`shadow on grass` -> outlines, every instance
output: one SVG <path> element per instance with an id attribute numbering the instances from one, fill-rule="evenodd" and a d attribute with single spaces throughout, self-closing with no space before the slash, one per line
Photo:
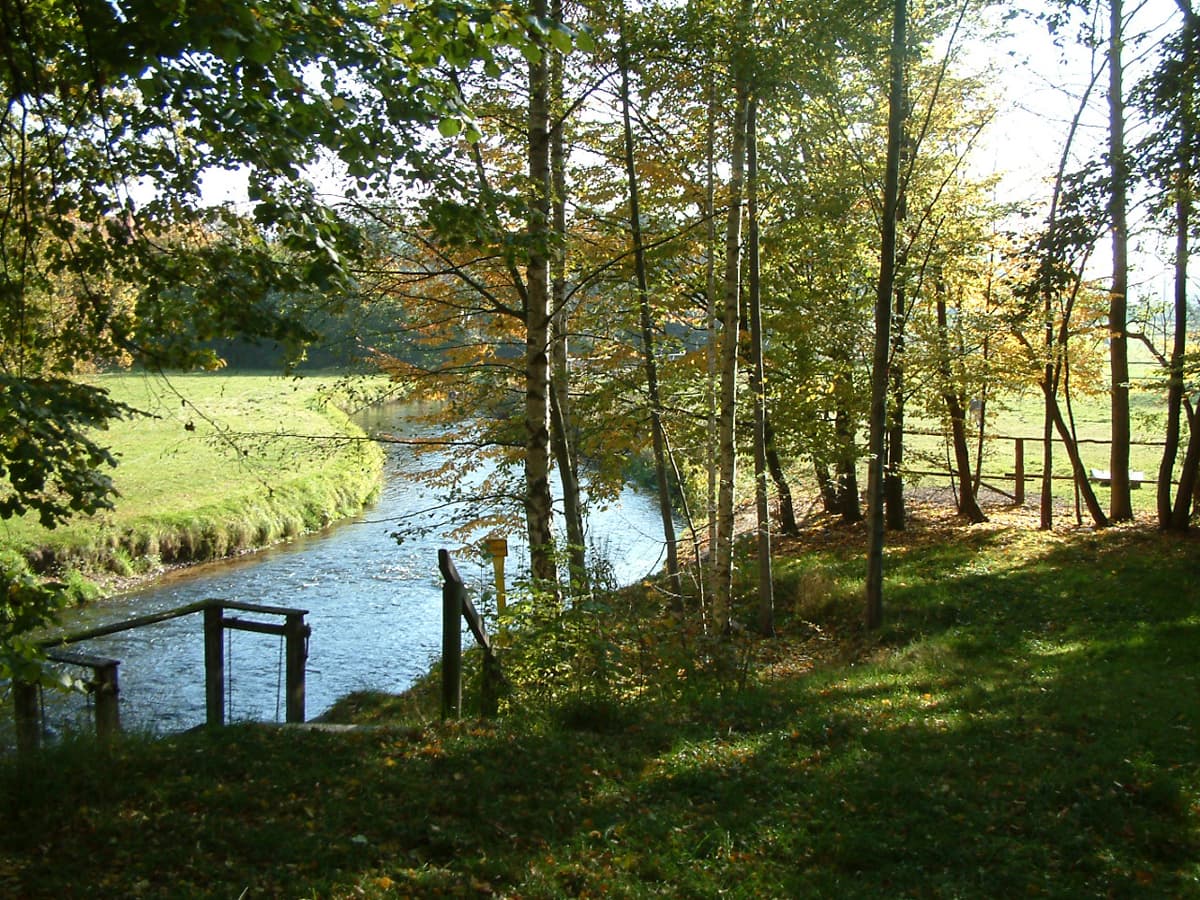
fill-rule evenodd
<path id="1" fill-rule="evenodd" d="M 245 727 L 112 748 L 64 747 L 0 772 L 9 807 L 0 830 L 0 892 L 15 896 L 521 896 L 822 897 L 1092 895 L 1200 896 L 1200 570 L 1192 542 L 1177 544 L 1153 535 L 1113 534 L 1018 552 L 1000 536 L 926 555 L 914 548 L 890 561 L 889 629 L 873 661 L 720 696 L 699 687 L 669 703 L 641 701 L 599 730 L 576 715 L 552 724 L 519 721 L 328 734 Z"/>

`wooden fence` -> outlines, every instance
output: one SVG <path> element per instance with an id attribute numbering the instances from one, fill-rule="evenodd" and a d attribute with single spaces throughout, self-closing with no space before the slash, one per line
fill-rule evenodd
<path id="1" fill-rule="evenodd" d="M 68 645 L 203 612 L 203 622 L 207 726 L 222 726 L 225 720 L 225 691 L 226 677 L 223 641 L 225 630 L 237 630 L 282 636 L 285 642 L 286 721 L 290 723 L 305 721 L 305 668 L 311 629 L 305 622 L 306 610 L 214 599 L 206 600 L 120 622 L 46 639 L 40 643 L 49 660 L 92 669 L 93 675 L 87 686 L 93 695 L 97 737 L 104 741 L 120 731 L 118 660 L 78 653 L 65 649 Z M 36 684 L 14 681 L 13 690 L 18 752 L 28 752 L 40 746 L 43 729 Z M 283 624 L 226 616 L 226 611 L 283 617 Z"/>
<path id="2" fill-rule="evenodd" d="M 471 601 L 463 581 L 448 551 L 442 548 L 438 552 L 439 567 L 443 580 L 442 718 L 457 718 L 462 712 L 462 645 L 461 620 L 465 619 L 483 654 L 481 678 L 481 711 L 484 716 L 495 716 L 498 710 L 499 695 L 503 682 L 503 676 L 493 644 L 485 629 L 483 620 Z"/>
<path id="3" fill-rule="evenodd" d="M 1012 468 L 1002 473 L 980 471 L 980 484 L 1012 500 L 1019 505 L 1026 501 L 1026 482 L 1041 482 L 1043 473 L 1026 471 L 1026 444 L 1041 445 L 1045 439 L 1039 436 L 985 435 L 985 441 L 992 446 L 999 442 L 1013 442 Z M 925 470 L 905 467 L 905 475 L 954 478 L 956 474 L 949 469 Z M 1131 480 L 1135 488 L 1145 484 L 1154 486 L 1158 480 L 1139 471 L 1131 473 Z M 905 436 L 948 438 L 944 432 L 936 431 L 913 430 L 905 432 Z M 1107 487 L 1109 473 L 1105 470 L 1091 469 L 1091 480 Z M 1076 442 L 1081 445 L 1107 445 L 1112 442 L 1103 439 L 1081 438 Z M 1051 481 L 1075 482 L 1074 474 L 1051 474 Z M 1163 447 L 1162 441 L 1131 441 L 1131 446 Z M 1000 485 L 1008 482 L 1012 484 L 1012 492 Z M 1057 436 L 1051 439 L 1061 444 Z M 978 445 L 972 439 L 972 448 Z"/>

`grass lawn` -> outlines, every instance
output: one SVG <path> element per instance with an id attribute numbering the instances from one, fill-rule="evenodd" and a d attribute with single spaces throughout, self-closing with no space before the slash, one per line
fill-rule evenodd
<path id="1" fill-rule="evenodd" d="M 60 567 L 102 568 L 153 568 L 158 562 L 211 558 L 310 530 L 359 508 L 377 486 L 382 456 L 376 447 L 353 439 L 362 435 L 338 406 L 348 399 L 335 380 L 219 373 L 160 376 L 132 372 L 96 377 L 112 396 L 144 414 L 114 423 L 99 439 L 114 450 L 120 465 L 110 473 L 120 495 L 113 511 L 76 519 L 52 531 L 42 528 L 33 515 L 0 524 L 0 540 L 6 548 Z"/>
<path id="2" fill-rule="evenodd" d="M 663 615 L 652 595 L 611 603 L 589 620 L 604 643 L 608 693 L 581 679 L 547 707 L 521 702 L 500 720 L 438 724 L 412 699 L 362 697 L 343 705 L 344 714 L 375 727 L 339 733 L 245 726 L 154 741 L 129 738 L 104 751 L 80 742 L 0 767 L 7 808 L 0 820 L 0 894 L 25 897 L 808 897 L 1200 896 L 1200 556 L 1196 542 L 1129 526 L 1096 533 L 1045 534 L 998 523 L 967 528 L 918 511 L 911 529 L 888 544 L 885 629 L 871 636 L 859 630 L 863 548 L 859 531 L 817 521 L 794 543 L 779 547 L 779 638 L 737 638 L 730 652 L 716 652 L 688 623 Z"/>
<path id="3" fill-rule="evenodd" d="M 1024 438 L 1024 460 L 1027 496 L 1037 497 L 1041 483 L 1030 476 L 1040 475 L 1042 467 L 1041 424 L 1044 408 L 1040 393 L 994 398 L 988 407 L 982 481 L 1010 493 L 1014 492 L 1015 438 Z M 1131 393 L 1131 424 L 1134 444 L 1130 447 L 1130 470 L 1143 472 L 1146 483 L 1131 493 L 1135 515 L 1154 516 L 1156 511 L 1156 487 L 1165 429 L 1165 399 L 1150 381 L 1142 381 Z M 1084 467 L 1106 471 L 1110 469 L 1110 397 L 1105 393 L 1076 397 L 1071 404 Z M 944 425 L 936 418 L 908 416 L 906 426 L 916 432 L 937 432 L 938 436 L 914 433 L 905 439 L 906 467 L 915 472 L 946 472 L 952 462 L 952 452 L 941 432 Z M 1072 473 L 1067 453 L 1056 433 L 1053 445 L 1054 494 L 1057 500 L 1073 502 Z M 949 484 L 949 476 L 913 475 L 907 481 L 913 485 Z M 977 443 L 974 422 L 967 422 L 973 467 Z M 1109 490 L 1096 483 L 1096 494 L 1103 509 L 1108 510 Z"/>

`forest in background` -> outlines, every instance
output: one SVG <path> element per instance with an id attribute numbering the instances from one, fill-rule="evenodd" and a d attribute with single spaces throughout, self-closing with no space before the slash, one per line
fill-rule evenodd
<path id="1" fill-rule="evenodd" d="M 453 399 L 446 436 L 502 462 L 488 495 L 509 498 L 529 537 L 535 581 L 551 594 L 586 595 L 581 482 L 593 497 L 615 488 L 632 453 L 652 458 L 667 547 L 675 549 L 674 500 L 690 496 L 689 520 L 707 523 L 710 571 L 697 583 L 717 633 L 729 622 L 740 467 L 754 470 L 760 631 L 771 632 L 770 536 L 793 528 L 785 461 L 806 460 L 829 512 L 870 528 L 867 621 L 881 617 L 883 530 L 904 528 L 905 417 L 940 421 L 952 440 L 959 512 L 979 521 L 970 429 L 1007 397 L 1032 394 L 1043 403 L 1043 477 L 1052 475 L 1052 436 L 1064 446 L 1093 524 L 1131 518 L 1129 349 L 1137 343 L 1161 368 L 1164 451 L 1155 477 L 1160 526 L 1187 529 L 1199 457 L 1187 315 L 1196 169 L 1194 12 L 1189 4 L 1065 3 L 1035 9 L 979 2 L 595 4 L 534 1 L 530 6 L 300 4 L 268 2 L 167 12 L 153 2 L 72 5 L 4 0 L 2 79 L 6 92 L 2 342 L 3 516 L 36 515 L 49 524 L 111 505 L 110 456 L 95 428 L 132 414 L 78 375 L 110 366 L 215 367 L 256 341 L 285 359 L 370 363 L 424 394 Z M 1087 68 L 1072 114 L 1057 133 L 1043 196 L 1028 204 L 1007 200 L 973 155 L 1001 106 L 996 72 L 973 65 L 979 49 L 1016 21 L 1049 34 Z M 1070 397 L 1107 392 L 1111 411 L 1110 502 L 1102 509 L 1076 447 Z M 1129 287 L 1130 220 L 1170 247 L 1171 298 L 1135 296 Z M 213 206 L 203 187 L 215 173 L 239 173 L 245 199 Z M 18 633 L 52 603 L 38 586 L 22 585 Z M 686 592 L 674 552 L 665 573 L 677 597 Z M 555 548 L 554 516 L 565 519 L 565 555 Z M 1104 141 L 1083 142 L 1099 120 Z M 868 470 L 865 510 L 858 472 Z"/>
<path id="2" fill-rule="evenodd" d="M 442 402 L 447 437 L 507 464 L 493 496 L 541 548 L 533 589 L 514 606 L 501 718 L 438 723 L 420 696 L 351 696 L 335 712 L 348 731 L 237 726 L 156 739 L 76 740 L 0 764 L 0 889 L 17 896 L 375 897 L 1196 895 L 1200 813 L 1194 548 L 1189 538 L 1198 437 L 1188 291 L 1194 242 L 1196 18 L 1189 0 L 1145 5 L 1064 0 L 1024 11 L 1005 3 L 555 3 L 160 2 L 156 0 L 0 0 L 0 166 L 0 516 L 54 524 L 104 515 L 116 501 L 105 425 L 139 415 L 88 376 L 129 365 L 163 372 L 239 363 L 369 365 Z M 578 474 L 599 492 L 635 453 L 653 459 L 664 519 L 678 487 L 713 551 L 704 578 L 588 592 L 589 563 L 547 539 Z M 1071 62 L 1061 83 L 1069 112 L 1009 139 L 1048 163 L 1024 175 L 1045 190 L 1027 202 L 993 181 L 988 127 L 1012 99 L 996 93 L 1017 64 L 977 65 L 1003 27 L 1051 36 Z M 979 422 L 991 434 L 1028 412 L 1066 449 L 1028 469 L 1074 472 L 1083 530 L 1043 505 L 1040 531 L 1012 527 L 976 498 Z M 39 662 L 25 635 L 52 617 L 63 595 L 4 557 L 0 566 L 0 675 L 27 674 Z M 940 519 L 905 489 L 924 452 L 909 436 L 930 426 L 948 437 L 960 508 Z M 1126 451 L 1137 428 L 1157 439 L 1153 527 L 1111 527 L 1132 513 Z M 817 482 L 828 513 L 789 531 L 785 489 L 798 471 Z M 1145 294 L 1129 271 L 1131 241 L 1158 252 L 1167 290 Z M 1110 493 L 1094 493 L 1081 443 L 1109 440 Z M 757 529 L 738 542 L 730 516 L 753 494 Z M 1144 391 L 1125 399 L 1137 353 L 1150 360 Z M 227 203 L 213 203 L 217 180 L 242 184 Z M 552 467 L 566 489 L 549 497 Z"/>

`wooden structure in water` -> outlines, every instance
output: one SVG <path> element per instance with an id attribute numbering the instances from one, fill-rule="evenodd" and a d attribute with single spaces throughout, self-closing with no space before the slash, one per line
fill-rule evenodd
<path id="1" fill-rule="evenodd" d="M 223 638 L 226 631 L 237 630 L 280 636 L 284 639 L 286 702 L 286 721 L 291 724 L 305 722 L 305 673 L 311 629 L 305 622 L 306 610 L 215 599 L 207 599 L 177 608 L 48 639 L 40 644 L 49 660 L 92 669 L 93 676 L 87 685 L 94 697 L 96 732 L 99 739 L 106 740 L 120 731 L 118 661 L 68 650 L 69 645 L 198 613 L 203 614 L 206 703 L 206 725 L 219 728 L 225 721 L 225 690 L 227 676 L 223 651 Z M 13 690 L 18 752 L 27 752 L 40 746 L 43 727 L 38 700 L 38 685 L 14 681 Z M 283 618 L 283 623 L 226 615 L 230 612 Z"/>

